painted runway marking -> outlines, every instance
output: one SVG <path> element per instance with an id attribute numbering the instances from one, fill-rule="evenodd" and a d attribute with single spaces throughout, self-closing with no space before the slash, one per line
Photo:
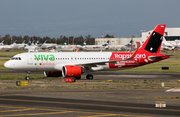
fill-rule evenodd
<path id="1" fill-rule="evenodd" d="M 60 110 L 50 109 L 34 108 L 18 107 L 9 106 L 0 106 L 0 108 L 2 107 L 4 110 L 4 108 L 17 109 L 15 110 L 6 110 L 0 111 L 0 117 L 4 117 L 17 116 L 25 116 L 40 115 L 53 115 L 57 114 L 70 113 L 88 114 L 91 114 L 88 116 L 77 116 L 80 117 L 95 117 L 110 116 L 121 116 L 136 117 L 152 117 L 150 116 L 145 116 L 135 115 L 119 114 L 105 113 L 91 112 L 75 111 Z M 33 109 L 34 110 L 38 111 L 37 110 L 50 111 L 46 112 L 38 113 L 33 113 Z M 26 114 L 14 114 L 14 112 L 18 112 L 21 111 L 25 111 L 28 113 Z M 2 115 L 3 112 L 13 112 L 13 114 L 9 113 L 7 114 L 9 115 Z M 31 110 L 31 111 L 29 114 L 28 111 L 29 111 Z M 54 112 L 50 112 L 51 111 L 52 111 Z"/>

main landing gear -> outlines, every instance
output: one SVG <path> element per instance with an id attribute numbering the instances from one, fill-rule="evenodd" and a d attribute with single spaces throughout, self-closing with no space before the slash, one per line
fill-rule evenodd
<path id="1" fill-rule="evenodd" d="M 30 71 L 25 72 L 27 73 L 27 77 L 26 75 L 25 80 L 29 80 L 30 79 L 29 74 L 30 76 Z"/>
<path id="2" fill-rule="evenodd" d="M 86 76 L 86 79 L 91 80 L 93 79 L 93 75 L 89 74 Z"/>
<path id="3" fill-rule="evenodd" d="M 93 75 L 89 74 L 87 75 L 86 76 L 87 81 L 88 80 L 92 80 L 93 79 Z M 80 77 L 75 77 L 75 79 L 80 80 L 82 78 Z"/>

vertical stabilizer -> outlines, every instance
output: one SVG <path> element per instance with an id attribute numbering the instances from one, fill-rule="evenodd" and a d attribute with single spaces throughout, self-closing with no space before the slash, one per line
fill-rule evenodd
<path id="1" fill-rule="evenodd" d="M 141 48 L 140 46 L 140 49 L 143 49 L 152 53 L 159 53 L 160 51 L 161 45 L 163 40 L 163 36 L 165 29 L 166 25 L 164 24 L 159 24 L 161 25 L 157 25 L 156 27 L 150 35 L 143 44 Z"/>
<path id="2" fill-rule="evenodd" d="M 5 42 L 5 41 L 3 39 L 2 44 L 3 46 Z"/>
<path id="3" fill-rule="evenodd" d="M 109 44 L 109 39 L 105 44 L 101 45 L 104 46 L 108 46 Z"/>
<path id="4" fill-rule="evenodd" d="M 86 46 L 87 40 L 81 45 L 82 46 Z"/>
<path id="5" fill-rule="evenodd" d="M 67 45 L 67 41 L 68 43 L 67 39 L 64 43 L 64 44 L 61 45 Z"/>

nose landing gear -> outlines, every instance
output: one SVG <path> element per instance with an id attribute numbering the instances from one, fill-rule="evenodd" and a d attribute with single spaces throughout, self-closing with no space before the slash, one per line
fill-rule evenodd
<path id="1" fill-rule="evenodd" d="M 27 77 L 26 75 L 25 80 L 29 80 L 30 79 L 29 74 L 30 76 L 30 71 L 25 72 L 27 73 Z"/>

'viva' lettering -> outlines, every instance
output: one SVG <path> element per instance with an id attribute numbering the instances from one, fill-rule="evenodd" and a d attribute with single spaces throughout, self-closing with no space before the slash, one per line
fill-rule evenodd
<path id="1" fill-rule="evenodd" d="M 52 55 L 34 55 L 37 61 L 40 61 L 38 60 L 43 61 L 45 61 L 43 60 L 48 61 L 48 59 L 51 61 L 55 61 L 55 59 L 54 55 L 50 54 Z"/>

